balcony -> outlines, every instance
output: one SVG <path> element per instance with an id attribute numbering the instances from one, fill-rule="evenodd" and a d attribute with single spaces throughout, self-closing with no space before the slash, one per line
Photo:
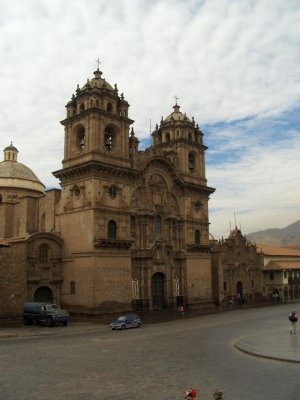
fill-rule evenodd
<path id="1" fill-rule="evenodd" d="M 295 278 L 297 277 L 291 278 L 290 276 L 288 279 L 288 284 L 300 284 L 300 277 Z"/>

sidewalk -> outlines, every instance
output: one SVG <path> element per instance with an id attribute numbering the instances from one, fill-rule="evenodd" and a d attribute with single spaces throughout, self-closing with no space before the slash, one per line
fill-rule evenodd
<path id="1" fill-rule="evenodd" d="M 276 360 L 289 362 L 300 363 L 300 335 L 299 331 L 296 335 L 291 335 L 289 331 L 289 326 L 284 328 L 280 328 L 274 332 L 259 333 L 256 335 L 242 337 L 236 340 L 233 344 L 235 348 L 247 354 L 254 356 Z"/>

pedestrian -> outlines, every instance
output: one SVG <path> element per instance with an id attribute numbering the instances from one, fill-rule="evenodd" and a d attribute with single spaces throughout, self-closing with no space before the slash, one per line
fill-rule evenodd
<path id="1" fill-rule="evenodd" d="M 196 400 L 197 391 L 195 389 L 191 388 L 187 388 L 186 392 L 184 393 L 186 394 L 183 399 L 186 400 Z"/>
<path id="2" fill-rule="evenodd" d="M 216 389 L 213 395 L 214 395 L 214 400 L 223 400 L 224 398 L 224 392 L 222 390 Z"/>
<path id="3" fill-rule="evenodd" d="M 296 326 L 298 319 L 296 312 L 297 311 L 293 311 L 289 314 L 290 328 L 290 334 L 292 335 L 293 333 L 296 334 Z"/>
<path id="4" fill-rule="evenodd" d="M 183 316 L 184 316 L 184 307 L 181 303 L 181 305 L 179 305 L 178 310 L 180 315 Z"/>

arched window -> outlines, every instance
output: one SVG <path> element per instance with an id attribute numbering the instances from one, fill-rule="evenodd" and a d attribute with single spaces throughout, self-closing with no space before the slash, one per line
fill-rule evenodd
<path id="1" fill-rule="evenodd" d="M 195 244 L 200 244 L 201 236 L 200 232 L 197 228 L 197 230 L 195 230 Z"/>
<path id="2" fill-rule="evenodd" d="M 84 103 L 81 103 L 80 106 L 80 111 L 84 111 L 85 110 L 85 106 Z"/>
<path id="3" fill-rule="evenodd" d="M 170 135 L 168 132 L 165 137 L 165 139 L 166 143 L 170 143 Z"/>
<path id="4" fill-rule="evenodd" d="M 77 149 L 81 151 L 82 150 L 85 148 L 85 129 L 82 125 L 77 128 L 77 129 L 75 137 L 76 145 Z"/>
<path id="5" fill-rule="evenodd" d="M 194 153 L 190 152 L 192 153 L 189 153 L 188 162 L 188 167 L 191 173 L 195 168 L 195 157 Z"/>
<path id="6" fill-rule="evenodd" d="M 70 292 L 71 294 L 75 294 L 76 292 L 76 286 L 74 281 L 71 281 L 70 284 Z"/>
<path id="7" fill-rule="evenodd" d="M 42 264 L 47 264 L 49 259 L 49 249 L 48 245 L 41 245 L 39 249 L 39 263 Z"/>
<path id="8" fill-rule="evenodd" d="M 108 112 L 112 112 L 112 104 L 111 103 L 107 103 L 107 110 Z"/>
<path id="9" fill-rule="evenodd" d="M 112 150 L 114 145 L 115 131 L 113 127 L 109 126 L 110 127 L 106 127 L 104 135 L 104 145 L 107 150 L 110 151 Z"/>
<path id="10" fill-rule="evenodd" d="M 107 234 L 108 239 L 112 239 L 113 240 L 117 238 L 117 225 L 115 221 L 114 220 L 110 220 L 108 223 Z"/>
<path id="11" fill-rule="evenodd" d="M 155 218 L 155 235 L 157 236 L 161 234 L 161 217 L 160 215 L 156 215 Z"/>

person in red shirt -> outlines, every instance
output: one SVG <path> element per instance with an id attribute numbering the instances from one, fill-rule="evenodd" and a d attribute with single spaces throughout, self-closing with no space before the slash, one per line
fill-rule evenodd
<path id="1" fill-rule="evenodd" d="M 186 391 L 186 397 L 185 395 L 184 400 L 196 400 L 196 396 L 197 394 L 196 390 L 192 388 L 188 388 Z"/>

